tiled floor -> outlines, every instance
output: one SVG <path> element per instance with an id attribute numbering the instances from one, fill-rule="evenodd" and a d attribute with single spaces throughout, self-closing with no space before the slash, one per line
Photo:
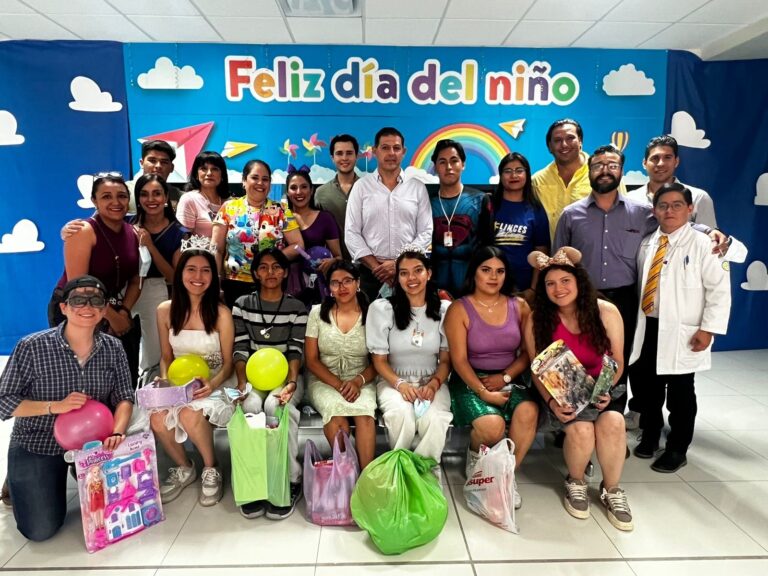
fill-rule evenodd
<path id="1" fill-rule="evenodd" d="M 519 536 L 497 529 L 469 511 L 462 496 L 462 458 L 450 455 L 444 459 L 444 490 L 449 502 L 449 518 L 440 536 L 429 544 L 396 557 L 380 555 L 364 532 L 351 528 L 322 528 L 306 522 L 300 513 L 281 523 L 264 519 L 246 520 L 237 513 L 229 489 L 219 506 L 201 509 L 192 488 L 166 507 L 167 520 L 159 526 L 91 556 L 84 550 L 77 497 L 71 491 L 70 512 L 63 530 L 52 540 L 39 544 L 26 542 L 16 531 L 11 512 L 0 510 L 0 565 L 2 574 L 60 574 L 62 569 L 92 575 L 137 576 L 162 575 L 351 576 L 359 574 L 470 576 L 544 575 L 603 576 L 704 576 L 726 574 L 755 576 L 768 574 L 768 415 L 768 351 L 715 353 L 714 369 L 697 377 L 699 404 L 698 428 L 686 467 L 669 476 L 650 471 L 648 462 L 632 457 L 627 461 L 623 481 L 633 510 L 636 529 L 631 533 L 618 532 L 609 524 L 596 497 L 599 469 L 592 478 L 592 517 L 584 522 L 570 517 L 561 504 L 563 467 L 561 451 L 552 446 L 551 439 L 540 435 L 518 478 L 524 505 L 518 516 Z M 0 450 L 6 451 L 11 424 L 0 424 Z M 225 466 L 226 437 L 216 436 Z M 0 458 L 0 474 L 5 475 L 5 457 Z M 637 443 L 630 433 L 630 445 Z"/>

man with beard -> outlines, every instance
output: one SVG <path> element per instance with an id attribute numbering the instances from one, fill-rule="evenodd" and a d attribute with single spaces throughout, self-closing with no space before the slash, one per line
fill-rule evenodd
<path id="1" fill-rule="evenodd" d="M 536 172 L 532 177 L 533 188 L 545 210 L 549 223 L 551 237 L 554 237 L 556 224 L 566 206 L 589 195 L 591 191 L 589 173 L 587 164 L 588 156 L 582 149 L 583 143 L 583 131 L 581 126 L 575 119 L 566 118 L 558 120 L 551 124 L 546 134 L 546 144 L 554 160 L 544 168 Z M 620 183 L 619 193 L 625 193 L 624 185 Z"/>
<path id="2" fill-rule="evenodd" d="M 566 207 L 557 225 L 553 247 L 553 253 L 563 246 L 572 246 L 582 252 L 582 263 L 586 268 L 595 288 L 618 307 L 624 324 L 624 357 L 629 358 L 637 319 L 638 301 L 637 283 L 638 279 L 637 256 L 642 239 L 656 229 L 658 225 L 651 206 L 633 200 L 618 192 L 623 173 L 624 154 L 611 144 L 597 148 L 588 161 L 589 178 L 592 192 L 589 196 Z M 635 381 L 632 385 L 632 398 L 629 404 L 630 411 L 641 414 L 642 400 L 640 386 Z M 723 243 L 724 235 L 698 223 L 695 228 L 701 232 L 708 233 L 721 244 L 715 250 L 727 249 L 727 244 Z M 625 370 L 617 384 L 626 384 L 630 370 Z"/>
<path id="3" fill-rule="evenodd" d="M 345 228 L 346 210 L 349 195 L 354 184 L 358 179 L 355 169 L 359 148 L 357 140 L 349 134 L 341 134 L 333 137 L 329 146 L 331 157 L 337 170 L 334 179 L 317 188 L 314 197 L 315 206 L 319 209 L 328 211 L 332 214 L 342 234 L 340 240 L 342 256 L 345 260 L 351 260 L 350 255 L 343 237 L 343 232 Z"/>

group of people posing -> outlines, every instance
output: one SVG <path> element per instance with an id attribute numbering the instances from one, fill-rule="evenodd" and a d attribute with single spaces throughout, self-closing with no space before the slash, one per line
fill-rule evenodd
<path id="1" fill-rule="evenodd" d="M 243 196 L 230 198 L 225 161 L 215 152 L 203 152 L 194 160 L 185 194 L 165 182 L 173 168 L 174 150 L 162 140 L 143 143 L 140 179 L 127 183 L 115 173 L 97 174 L 91 191 L 96 213 L 85 221 L 70 222 L 63 228 L 65 269 L 48 305 L 51 329 L 21 339 L 0 378 L 0 418 L 16 417 L 9 453 L 8 485 L 19 530 L 29 539 L 44 540 L 60 529 L 66 509 L 66 467 L 52 433 L 55 416 L 78 408 L 91 396 L 115 409 L 114 433 L 105 443 L 114 449 L 129 430 L 136 382 L 166 375 L 175 357 L 194 353 L 204 358 L 212 371 L 190 404 L 149 414 L 151 429 L 174 464 L 160 487 L 163 502 L 173 501 L 199 475 L 183 444 L 188 438 L 202 457 L 199 504 L 210 507 L 223 497 L 223 478 L 213 446 L 213 428 L 226 425 L 236 408 L 223 388 L 239 388 L 243 411 L 273 416 L 281 406 L 290 412 L 290 503 L 284 507 L 260 500 L 240 506 L 244 517 L 287 518 L 303 494 L 298 451 L 299 403 L 309 403 L 321 414 L 328 441 L 355 425 L 354 446 L 363 469 L 375 457 L 376 411 L 381 411 L 391 449 L 409 448 L 440 463 L 449 424 L 471 427 L 466 474 L 472 471 L 481 445 L 492 446 L 507 436 L 514 441 L 516 465 L 522 466 L 544 416 L 565 432 L 565 509 L 576 518 L 589 518 L 590 500 L 584 474 L 594 450 L 603 473 L 598 495 L 612 524 L 623 531 L 633 529 L 632 514 L 620 482 L 627 447 L 625 422 L 638 420 L 643 432 L 636 456 L 655 459 L 653 469 L 669 473 L 684 465 L 697 414 L 693 372 L 709 368 L 712 335 L 726 331 L 730 304 L 728 266 L 722 257 L 732 240 L 716 230 L 710 196 L 676 181 L 677 143 L 667 135 L 651 140 L 645 153 L 649 185 L 626 194 L 621 182 L 625 156 L 611 145 L 585 155 L 579 122 L 566 118 L 551 125 L 545 139 L 555 161 L 532 176 L 527 158 L 513 151 L 500 161 L 497 191 L 489 195 L 461 184 L 466 155 L 459 141 L 441 140 L 431 156 L 441 187 L 431 199 L 422 181 L 403 177 L 404 137 L 396 128 L 383 128 L 375 136 L 376 171 L 359 177 L 354 170 L 359 145 L 351 135 L 336 136 L 329 145 L 337 177 L 315 190 L 307 170 L 291 170 L 285 182 L 285 203 L 270 200 L 271 170 L 263 160 L 249 160 L 242 173 Z M 531 360 L 555 340 L 563 340 L 593 378 L 599 374 L 606 354 L 618 364 L 613 389 L 583 413 L 559 404 L 529 369 Z M 270 393 L 253 390 L 247 383 L 245 365 L 251 353 L 270 346 L 283 352 L 290 366 L 284 383 Z M 659 456 L 665 397 L 673 427 Z M 625 418 L 627 373 L 634 403 Z M 319 257 L 304 258 L 315 246 L 324 248 Z M 135 216 L 128 217 L 132 185 Z M 515 507 L 523 502 L 515 486 Z"/>

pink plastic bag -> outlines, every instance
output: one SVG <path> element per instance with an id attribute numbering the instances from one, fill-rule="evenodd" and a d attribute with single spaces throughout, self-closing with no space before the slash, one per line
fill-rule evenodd
<path id="1" fill-rule="evenodd" d="M 505 438 L 490 449 L 484 446 L 480 447 L 480 457 L 464 487 L 464 493 L 468 507 L 474 512 L 505 530 L 515 533 L 519 532 L 515 517 L 514 496 L 514 475 L 515 467 L 514 444 L 509 438 Z"/>
<path id="2" fill-rule="evenodd" d="M 350 509 L 350 498 L 360 472 L 358 458 L 346 432 L 339 431 L 334 441 L 333 460 L 324 460 L 316 446 L 310 439 L 306 441 L 304 457 L 304 493 L 308 518 L 313 523 L 320 525 L 355 525 Z M 342 452 L 340 448 L 340 437 L 346 449 Z"/>

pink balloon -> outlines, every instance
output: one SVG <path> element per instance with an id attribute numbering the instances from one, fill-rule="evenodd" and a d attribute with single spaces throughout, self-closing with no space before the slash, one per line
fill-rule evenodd
<path id="1" fill-rule="evenodd" d="M 97 440 L 102 441 L 112 434 L 114 422 L 113 415 L 107 406 L 89 398 L 81 408 L 57 416 L 54 425 L 54 436 L 60 446 L 66 450 L 79 450 L 88 442 Z"/>

